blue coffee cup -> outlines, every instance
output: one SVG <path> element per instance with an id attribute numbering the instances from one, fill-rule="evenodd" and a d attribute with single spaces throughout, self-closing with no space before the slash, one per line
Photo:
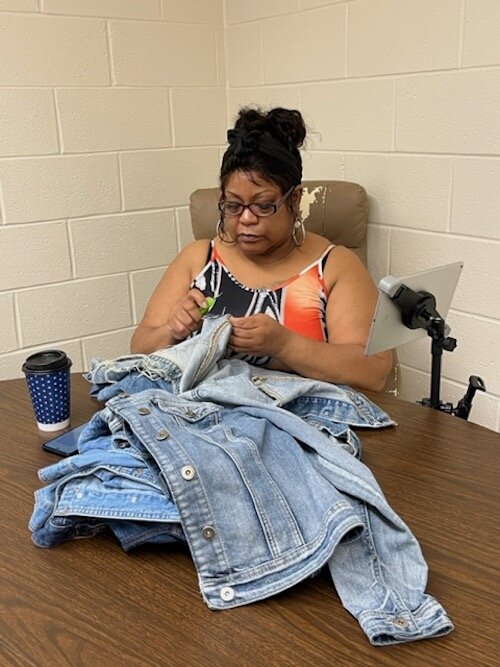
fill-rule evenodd
<path id="1" fill-rule="evenodd" d="M 25 375 L 38 428 L 44 431 L 56 431 L 68 427 L 70 423 L 70 368 L 72 363 L 63 350 L 50 349 L 38 352 L 28 357 L 23 365 L 22 369 Z"/>

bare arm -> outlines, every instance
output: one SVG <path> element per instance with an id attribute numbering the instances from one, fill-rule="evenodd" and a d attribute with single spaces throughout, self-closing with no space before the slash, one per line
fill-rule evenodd
<path id="1" fill-rule="evenodd" d="M 326 311 L 329 342 L 318 342 L 286 329 L 271 318 L 261 314 L 246 318 L 232 318 L 233 335 L 230 341 L 231 348 L 239 352 L 273 356 L 275 368 L 292 371 L 307 377 L 331 382 L 348 384 L 362 389 L 381 391 L 393 362 L 392 351 L 366 357 L 364 351 L 377 299 L 377 290 L 371 278 L 360 260 L 349 250 L 338 246 L 331 254 L 330 259 L 334 274 L 334 286 L 330 294 Z"/>
<path id="2" fill-rule="evenodd" d="M 200 326 L 202 318 L 198 308 L 204 305 L 205 298 L 201 291 L 190 288 L 193 278 L 202 267 L 207 253 L 207 241 L 195 241 L 187 246 L 175 259 L 166 271 L 152 294 L 144 315 L 132 336 L 131 345 L 131 353 L 150 353 L 181 341 Z"/>

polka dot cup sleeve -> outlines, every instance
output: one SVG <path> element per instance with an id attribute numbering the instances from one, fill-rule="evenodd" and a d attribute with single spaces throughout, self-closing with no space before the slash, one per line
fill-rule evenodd
<path id="1" fill-rule="evenodd" d="M 70 369 L 72 362 L 62 350 L 44 350 L 27 357 L 22 369 L 25 374 L 28 388 L 33 407 L 38 428 L 43 431 L 56 431 L 68 427 L 70 423 Z"/>

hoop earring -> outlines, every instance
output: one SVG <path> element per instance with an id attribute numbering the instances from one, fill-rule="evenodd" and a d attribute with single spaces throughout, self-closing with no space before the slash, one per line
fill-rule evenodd
<path id="1" fill-rule="evenodd" d="M 236 241 L 232 240 L 228 240 L 228 239 L 224 237 L 225 233 L 224 224 L 224 220 L 223 215 L 221 215 L 216 225 L 216 233 L 221 242 L 226 243 L 233 243 Z"/>
<path id="2" fill-rule="evenodd" d="M 221 216 L 216 225 L 216 233 L 220 240 L 223 241 L 224 225 L 224 221 L 222 215 Z"/>
<path id="3" fill-rule="evenodd" d="M 299 215 L 295 220 L 293 224 L 292 231 L 292 238 L 294 242 L 297 247 L 301 246 L 304 242 L 306 233 L 303 221 Z M 297 231 L 300 230 L 300 238 L 301 239 L 297 238 Z"/>

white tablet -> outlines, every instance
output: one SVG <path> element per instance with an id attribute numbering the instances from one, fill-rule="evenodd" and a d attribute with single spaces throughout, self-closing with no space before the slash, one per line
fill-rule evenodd
<path id="1" fill-rule="evenodd" d="M 436 300 L 436 308 L 441 317 L 446 318 L 463 266 L 463 262 L 456 262 L 451 264 L 431 269 L 399 278 L 387 276 L 379 281 L 379 297 L 365 350 L 365 355 L 372 355 L 385 350 L 390 349 L 426 336 L 427 332 L 423 329 L 409 329 L 402 323 L 400 310 L 392 301 L 388 294 L 393 295 L 399 285 L 405 285 L 415 291 L 423 290 L 432 293 Z"/>

